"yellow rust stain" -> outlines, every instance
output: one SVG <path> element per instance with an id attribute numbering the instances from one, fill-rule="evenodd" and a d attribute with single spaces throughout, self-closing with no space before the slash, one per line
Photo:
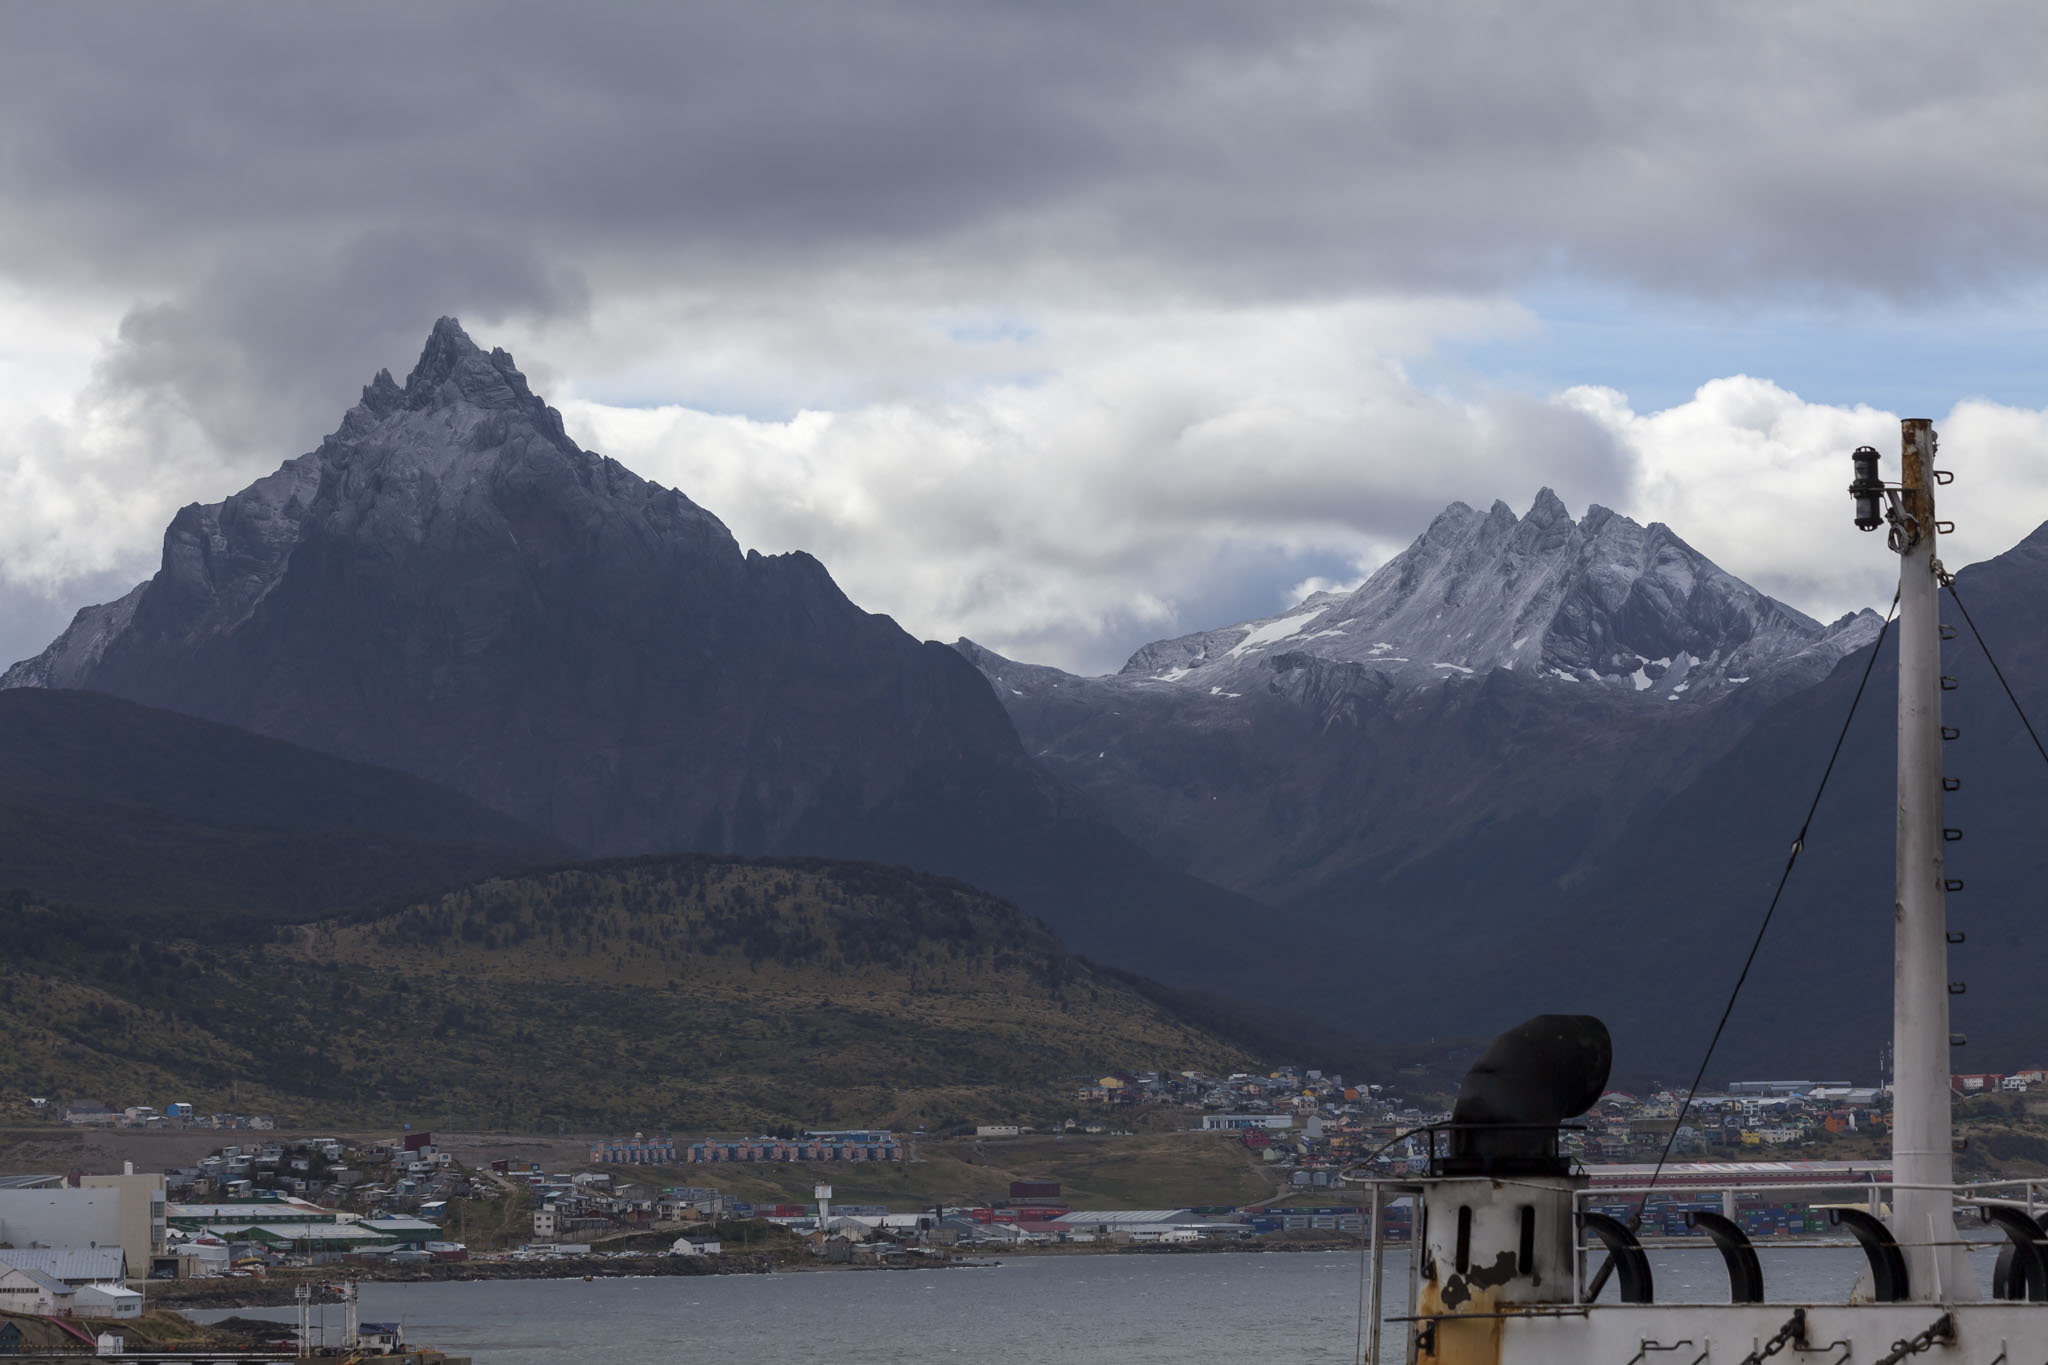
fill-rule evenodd
<path id="1" fill-rule="evenodd" d="M 1433 1276 L 1423 1281 L 1418 1301 L 1420 1317 L 1434 1321 L 1434 1349 L 1423 1352 L 1420 1358 L 1434 1365 L 1499 1365 L 1502 1358 L 1503 1313 L 1516 1311 L 1516 1306 L 1499 1302 L 1496 1290 L 1489 1288 L 1471 1290 L 1454 1309 L 1445 1306 L 1441 1287 Z"/>

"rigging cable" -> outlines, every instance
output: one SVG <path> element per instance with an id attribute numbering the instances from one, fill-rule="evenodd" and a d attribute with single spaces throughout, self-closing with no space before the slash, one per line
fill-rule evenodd
<path id="1" fill-rule="evenodd" d="M 1706 1071 L 1762 945 L 1796 861 L 1803 850 L 1809 828 L 1845 742 L 1899 603 L 1896 594 L 1878 635 L 1837 738 L 1773 894 L 1677 1116 L 1629 1224 L 1630 1232 L 1638 1231 L 1652 1191 L 1670 1155 L 1679 1130 L 1696 1097 Z M 1610 1254 L 1588 1285 L 1585 1300 L 1594 1301 L 1615 1267 Z"/>
<path id="2" fill-rule="evenodd" d="M 1942 582 L 1957 606 L 1991 669 L 2008 697 L 2034 745 L 2045 761 L 2048 761 L 2048 749 L 2035 729 L 2018 699 L 1956 591 L 1954 575 L 1943 572 Z"/>

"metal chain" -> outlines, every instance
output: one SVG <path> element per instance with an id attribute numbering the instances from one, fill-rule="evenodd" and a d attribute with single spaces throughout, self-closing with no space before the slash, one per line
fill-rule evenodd
<path id="1" fill-rule="evenodd" d="M 1805 1321 L 1804 1310 L 1797 1310 L 1771 1339 L 1743 1359 L 1739 1365 L 1757 1365 L 1784 1350 L 1786 1346 L 1804 1338 Z"/>
<path id="2" fill-rule="evenodd" d="M 1875 1365 L 1897 1365 L 1909 1356 L 1917 1355 L 1932 1349 L 1937 1344 L 1949 1344 L 1953 1339 L 1953 1321 L 1951 1315 L 1944 1314 L 1931 1325 L 1913 1338 L 1896 1341 L 1891 1351 L 1877 1361 Z"/>
<path id="3" fill-rule="evenodd" d="M 1919 522 L 1895 503 L 1887 511 L 1888 530 L 1887 535 L 1888 548 L 1895 553 L 1903 555 L 1920 539 Z"/>

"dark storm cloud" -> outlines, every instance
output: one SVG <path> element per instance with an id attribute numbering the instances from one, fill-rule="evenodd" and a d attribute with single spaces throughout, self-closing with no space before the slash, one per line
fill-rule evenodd
<path id="1" fill-rule="evenodd" d="M 379 366 L 418 348 L 422 309 L 447 308 L 488 324 L 513 316 L 543 320 L 579 316 L 588 302 L 583 281 L 571 270 L 546 266 L 527 245 L 462 229 L 435 234 L 387 228 L 366 231 L 332 248 L 279 242 L 253 247 L 171 301 L 140 305 L 128 311 L 94 379 L 93 401 L 167 405 L 188 416 L 218 451 L 276 457 L 265 448 L 304 414 L 318 414 L 330 424 Z"/>
<path id="2" fill-rule="evenodd" d="M 1675 291 L 1918 294 L 2004 282 L 2043 264 L 2048 122 L 2035 74 L 2048 22 L 2035 6 L 1789 5 L 1176 4 L 195 6 L 12 6 L 0 48 L 8 261 L 129 280 L 253 235 L 291 231 L 317 240 L 389 223 L 503 233 L 596 271 L 666 260 L 678 270 L 894 269 L 988 271 L 1022 260 L 1086 261 L 1126 287 L 1333 294 L 1359 288 L 1497 288 L 1554 268 Z"/>
<path id="3" fill-rule="evenodd" d="M 316 441 L 379 365 L 404 366 L 441 312 L 512 348 L 589 439 L 714 506 L 750 545 L 819 550 L 862 601 L 923 628 L 1108 665 L 1146 635 L 1211 624 L 1306 578 L 1341 577 L 1383 559 L 1450 497 L 1526 505 L 1536 486 L 1685 519 L 1732 450 L 1803 461 L 1847 430 L 1789 395 L 1769 440 L 1753 439 L 1755 384 L 1649 423 L 1609 394 L 1538 403 L 1481 382 L 1447 393 L 1411 380 L 1408 362 L 1527 322 L 1506 299 L 1590 294 L 1669 317 L 1840 318 L 2037 293 L 2048 258 L 2048 9 L 1887 3 L 1310 3 L 1306 0 L 860 3 L 44 3 L 0 7 L 0 349 L 19 413 L 0 414 L 0 637 L 12 584 L 65 594 L 117 564 L 143 572 L 169 508 L 223 494 Z"/>

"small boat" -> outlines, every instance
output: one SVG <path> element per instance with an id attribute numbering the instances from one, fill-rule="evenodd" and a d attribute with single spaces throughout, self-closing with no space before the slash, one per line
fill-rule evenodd
<path id="1" fill-rule="evenodd" d="M 1865 1269 L 1839 1302 L 1770 1302 L 1756 1249 L 1734 1218 L 1701 1210 L 1689 1216 L 1728 1270 L 1728 1303 L 1657 1303 L 1652 1266 L 1632 1224 L 1587 1208 L 1588 1178 L 1559 1143 L 1562 1131 L 1603 1093 L 1612 1056 L 1607 1028 L 1591 1016 L 1540 1015 L 1497 1039 L 1465 1077 L 1450 1121 L 1413 1134 L 1426 1145 L 1427 1171 L 1402 1178 L 1360 1180 L 1369 1189 L 1369 1261 L 1361 1326 L 1362 1360 L 1382 1365 L 1382 1329 L 1401 1325 L 1406 1365 L 1642 1365 L 1757 1365 L 1774 1356 L 1836 1365 L 2048 1361 L 2048 1218 L 2034 1217 L 2047 1181 L 1955 1182 L 1951 1128 L 1946 906 L 1943 803 L 1941 700 L 1939 589 L 1953 583 L 1936 554 L 1935 486 L 1935 434 L 1928 420 L 1903 421 L 1900 483 L 1882 482 L 1874 448 L 1853 453 L 1855 521 L 1866 532 L 1889 526 L 1888 544 L 1901 562 L 1898 604 L 1898 805 L 1895 914 L 1871 918 L 1895 923 L 1892 1180 L 1845 1187 L 1826 1217 L 1862 1249 Z M 1404 1304 L 1384 1304 L 1382 1210 L 1404 1197 L 1418 1206 Z M 1960 1209 L 2001 1247 L 1988 1298 L 1975 1277 L 1955 1220 Z"/>

